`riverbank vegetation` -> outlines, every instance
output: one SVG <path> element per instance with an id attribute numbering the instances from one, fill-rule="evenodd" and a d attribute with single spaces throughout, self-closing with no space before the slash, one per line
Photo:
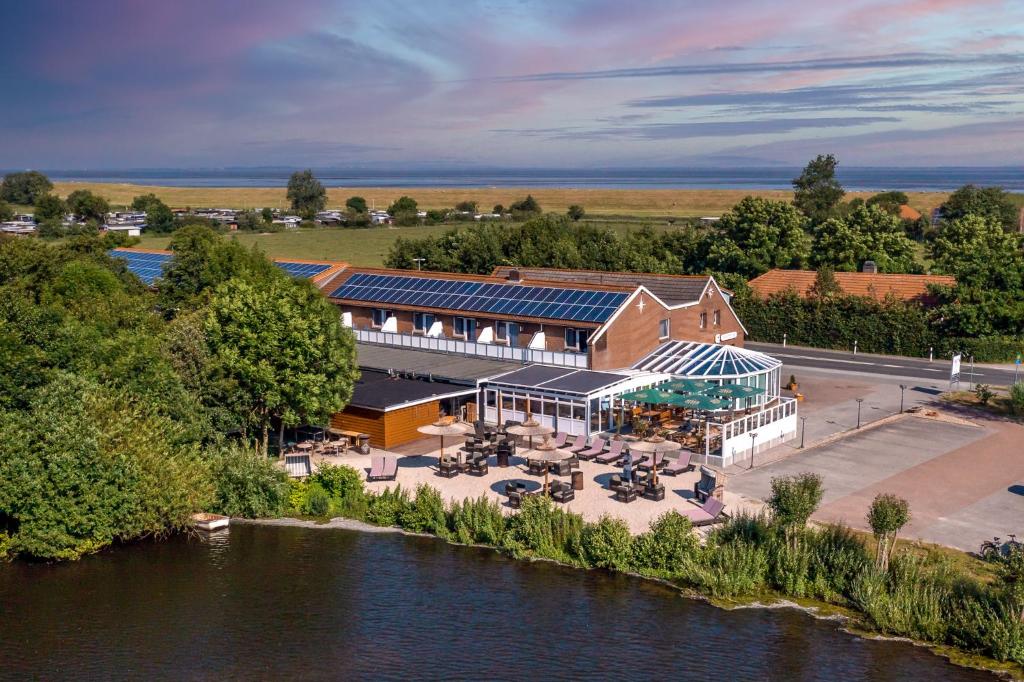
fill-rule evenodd
<path id="1" fill-rule="evenodd" d="M 0 238 L 0 446 L 0 555 L 49 560 L 74 559 L 117 542 L 168 533 L 188 526 L 191 513 L 218 507 L 253 516 L 279 511 L 286 493 L 258 498 L 237 482 L 267 491 L 253 471 L 283 484 L 283 475 L 267 474 L 262 467 L 269 431 L 299 423 L 322 422 L 346 403 L 356 376 L 354 339 L 338 325 L 335 310 L 310 283 L 290 278 L 259 253 L 223 240 L 203 226 L 178 229 L 171 246 L 176 253 L 159 294 L 149 289 L 106 252 L 118 243 L 114 238 L 78 237 L 57 245 L 19 238 Z M 260 345 L 262 353 L 251 352 L 247 345 Z"/>
<path id="2" fill-rule="evenodd" d="M 396 526 L 411 532 L 431 534 L 451 542 L 490 546 L 515 558 L 552 560 L 578 567 L 629 572 L 669 582 L 692 594 L 708 596 L 725 604 L 790 599 L 836 609 L 854 619 L 854 626 L 869 632 L 912 639 L 1012 664 L 1024 664 L 1024 589 L 1024 552 L 1015 549 L 996 559 L 992 569 L 973 573 L 944 553 L 908 551 L 895 544 L 895 534 L 910 516 L 904 501 L 887 495 L 876 500 L 869 515 L 877 534 L 875 541 L 840 525 L 808 526 L 807 521 L 822 497 L 821 480 L 810 474 L 774 480 L 768 516 L 736 516 L 710 532 L 702 545 L 687 519 L 672 510 L 655 519 L 648 531 L 634 536 L 622 520 L 606 516 L 592 523 L 540 496 L 526 497 L 519 512 L 506 516 L 497 501 L 483 497 L 446 504 L 438 490 L 425 484 L 412 491 L 397 486 L 375 494 L 364 489 L 358 472 L 344 466 L 322 465 L 307 483 L 292 482 L 285 513 L 311 517 L 343 516 L 383 526 Z"/>

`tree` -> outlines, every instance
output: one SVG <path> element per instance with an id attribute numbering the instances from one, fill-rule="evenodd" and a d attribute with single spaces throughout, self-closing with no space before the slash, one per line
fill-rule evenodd
<path id="1" fill-rule="evenodd" d="M 802 268 L 809 255 L 810 240 L 804 229 L 805 218 L 790 204 L 757 197 L 747 196 L 721 217 L 716 230 L 707 235 L 707 267 L 712 270 L 739 273 L 749 277 L 754 277 L 774 268 Z"/>
<path id="2" fill-rule="evenodd" d="M 542 210 L 538 202 L 530 194 L 524 199 L 514 202 L 510 205 L 509 210 L 513 215 L 516 220 L 525 220 L 542 213 Z"/>
<path id="3" fill-rule="evenodd" d="M 478 203 L 476 201 L 467 200 L 459 202 L 455 206 L 455 210 L 457 211 L 476 214 L 477 210 Z"/>
<path id="4" fill-rule="evenodd" d="M 878 494 L 874 499 L 867 514 L 867 520 L 877 541 L 876 554 L 876 566 L 881 570 L 886 570 L 895 546 L 897 534 L 910 520 L 909 504 L 906 500 L 891 494 Z"/>
<path id="5" fill-rule="evenodd" d="M 886 191 L 874 195 L 868 198 L 865 203 L 868 206 L 877 206 L 890 213 L 894 214 L 898 214 L 901 206 L 908 204 L 909 198 L 903 191 Z"/>
<path id="6" fill-rule="evenodd" d="M 416 201 L 410 197 L 406 196 L 402 196 L 393 202 L 389 207 L 387 212 L 392 216 L 396 225 L 412 225 L 417 224 L 419 220 L 418 213 L 418 206 Z"/>
<path id="7" fill-rule="evenodd" d="M 255 210 L 244 210 L 236 213 L 236 223 L 240 231 L 259 231 L 263 229 L 265 224 L 261 216 Z"/>
<path id="8" fill-rule="evenodd" d="M 793 203 L 810 219 L 812 224 L 817 224 L 832 216 L 846 192 L 835 178 L 835 170 L 838 162 L 832 154 L 820 155 L 806 165 L 801 175 L 792 181 L 795 191 Z"/>
<path id="9" fill-rule="evenodd" d="M 275 420 L 282 428 L 303 423 L 324 424 L 332 413 L 340 411 L 349 400 L 358 374 L 353 333 L 339 323 L 337 310 L 311 283 L 281 274 L 257 284 L 236 277 L 218 286 L 209 307 L 205 324 L 207 342 L 220 368 L 236 385 L 241 419 L 259 433 L 258 447 L 263 454 L 267 454 L 269 431 Z"/>
<path id="10" fill-rule="evenodd" d="M 77 190 L 69 194 L 66 201 L 69 209 L 78 219 L 83 221 L 90 220 L 101 222 L 105 219 L 106 213 L 110 210 L 108 202 L 103 198 L 94 194 L 88 190 Z"/>
<path id="11" fill-rule="evenodd" d="M 55 195 L 51 194 L 47 194 L 38 198 L 35 209 L 35 217 L 37 221 L 62 221 L 67 213 L 68 209 L 65 202 Z"/>
<path id="12" fill-rule="evenodd" d="M 0 185 L 0 199 L 17 204 L 34 205 L 38 199 L 52 190 L 53 186 L 48 177 L 37 171 L 27 171 L 7 174 Z"/>
<path id="13" fill-rule="evenodd" d="M 12 207 L 4 200 L 0 199 L 0 221 L 4 221 L 11 220 L 14 215 L 14 211 Z"/>
<path id="14" fill-rule="evenodd" d="M 574 204 L 568 207 L 567 214 L 571 220 L 578 221 L 582 219 L 585 215 L 585 210 L 583 206 Z"/>
<path id="15" fill-rule="evenodd" d="M 1015 231 L 1018 225 L 1019 210 L 1012 200 L 1010 194 L 1000 187 L 980 187 L 968 184 L 953 192 L 942 205 L 942 216 L 944 224 L 973 215 L 997 221 L 1006 230 Z"/>
<path id="16" fill-rule="evenodd" d="M 174 214 L 168 206 L 154 194 L 150 194 L 137 196 L 133 200 L 132 206 L 134 210 L 146 212 L 146 228 L 148 232 L 159 234 L 171 233 L 175 227 Z"/>
<path id="17" fill-rule="evenodd" d="M 505 207 L 501 204 L 496 204 L 492 209 L 492 213 L 500 216 L 505 213 Z"/>
<path id="18" fill-rule="evenodd" d="M 815 281 L 809 292 L 811 296 L 822 299 L 840 295 L 842 290 L 835 277 L 834 271 L 829 267 L 822 267 L 817 270 Z"/>
<path id="19" fill-rule="evenodd" d="M 874 260 L 880 272 L 891 273 L 917 272 L 920 268 L 914 259 L 914 243 L 907 237 L 901 220 L 878 205 L 871 206 L 863 205 L 844 218 L 831 218 L 816 226 L 810 260 L 816 267 L 831 267 L 840 271 L 858 271 L 865 260 Z"/>
<path id="20" fill-rule="evenodd" d="M 352 196 L 347 199 L 345 205 L 348 210 L 354 213 L 368 213 L 368 206 L 365 198 L 358 196 Z"/>
<path id="21" fill-rule="evenodd" d="M 304 218 L 310 219 L 314 217 L 317 212 L 323 210 L 326 204 L 326 191 L 322 184 L 316 179 L 311 170 L 307 169 L 303 171 L 296 171 L 290 177 L 287 188 L 287 197 L 291 202 L 291 208 Z"/>
<path id="22" fill-rule="evenodd" d="M 267 207 L 261 209 L 260 213 L 263 220 L 266 224 L 272 223 L 273 219 L 273 210 Z"/>
<path id="23" fill-rule="evenodd" d="M 823 494 L 822 480 L 819 475 L 807 472 L 787 477 L 772 477 L 771 482 L 771 495 L 767 501 L 768 506 L 772 509 L 775 521 L 783 530 L 792 547 L 796 548 L 799 531 L 803 529 L 821 501 Z"/>

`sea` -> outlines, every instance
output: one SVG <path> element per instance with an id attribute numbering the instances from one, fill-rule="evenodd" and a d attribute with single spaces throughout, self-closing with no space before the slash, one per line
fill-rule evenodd
<path id="1" fill-rule="evenodd" d="M 558 169 L 545 168 L 381 169 L 323 168 L 312 170 L 326 187 L 454 187 L 467 188 L 512 187 L 614 189 L 728 189 L 751 190 L 792 189 L 791 180 L 800 173 L 800 167 L 765 167 L 592 168 Z M 849 191 L 949 191 L 966 184 L 1001 187 L 1012 192 L 1024 192 L 1024 167 L 946 167 L 912 168 L 851 167 L 839 166 L 837 178 Z M 69 170 L 44 170 L 52 180 L 192 187 L 262 187 L 285 186 L 294 168 L 268 168 Z"/>

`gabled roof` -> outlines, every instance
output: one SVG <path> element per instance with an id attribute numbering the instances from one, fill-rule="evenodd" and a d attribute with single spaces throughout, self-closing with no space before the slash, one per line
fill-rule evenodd
<path id="1" fill-rule="evenodd" d="M 916 221 L 922 217 L 922 214 L 908 205 L 904 204 L 899 206 L 899 217 L 904 220 Z"/>
<path id="2" fill-rule="evenodd" d="M 550 268 L 502 266 L 497 266 L 491 274 L 495 277 L 506 280 L 511 270 L 518 270 L 521 278 L 525 283 L 534 280 L 604 286 L 610 285 L 632 287 L 643 286 L 665 303 L 670 306 L 699 300 L 711 277 L 707 275 L 682 275 L 647 273 L 617 272 Z"/>
<path id="3" fill-rule="evenodd" d="M 957 283 L 954 277 L 943 275 L 893 274 L 854 272 L 834 272 L 835 280 L 842 291 L 850 295 L 863 296 L 883 300 L 891 293 L 901 300 L 908 301 L 921 301 L 927 299 L 929 285 L 953 286 Z M 776 269 L 767 272 L 749 282 L 752 289 L 763 297 L 791 290 L 801 297 L 806 297 L 816 281 L 817 273 L 811 270 L 784 270 Z"/>

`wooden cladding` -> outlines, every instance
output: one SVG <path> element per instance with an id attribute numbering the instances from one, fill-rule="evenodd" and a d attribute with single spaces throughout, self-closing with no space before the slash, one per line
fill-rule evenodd
<path id="1" fill-rule="evenodd" d="M 439 401 L 432 401 L 386 412 L 353 406 L 346 407 L 343 412 L 333 415 L 331 419 L 331 427 L 365 433 L 370 436 L 370 444 L 378 448 L 389 449 L 424 437 L 416 428 L 437 421 L 439 413 Z"/>

